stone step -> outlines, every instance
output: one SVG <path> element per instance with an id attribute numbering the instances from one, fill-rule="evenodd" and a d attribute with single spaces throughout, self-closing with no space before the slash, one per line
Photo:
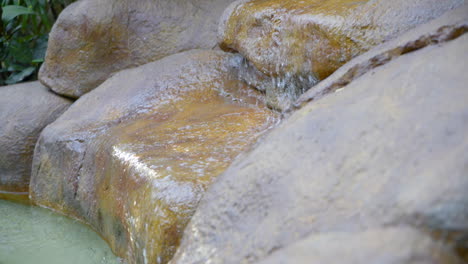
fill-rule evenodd
<path id="1" fill-rule="evenodd" d="M 132 263 L 167 263 L 174 254 L 185 227 L 194 212 L 204 192 L 217 176 L 223 172 L 240 153 L 256 142 L 257 138 L 277 122 L 279 116 L 267 108 L 262 101 L 263 96 L 233 77 L 231 63 L 232 55 L 219 51 L 191 51 L 167 57 L 162 60 L 118 73 L 96 89 L 82 97 L 59 119 L 42 133 L 35 155 L 31 185 L 31 195 L 33 202 L 82 220 L 89 224 L 108 241 L 114 251 Z"/>

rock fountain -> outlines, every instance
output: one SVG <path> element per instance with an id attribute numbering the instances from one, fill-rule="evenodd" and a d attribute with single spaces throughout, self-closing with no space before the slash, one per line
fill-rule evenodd
<path id="1" fill-rule="evenodd" d="M 240 1 L 192 0 L 188 1 L 148 0 L 81 0 L 70 6 L 62 13 L 52 32 L 45 62 L 39 76 L 41 83 L 51 89 L 53 93 L 37 83 L 0 88 L 1 104 L 0 198 L 24 197 L 27 192 L 32 203 L 85 222 L 105 239 L 115 253 L 130 263 L 340 263 L 344 257 L 354 263 L 377 262 L 407 263 L 416 259 L 426 263 L 461 263 L 467 260 L 468 236 L 468 189 L 467 84 L 468 6 L 461 0 L 372 1 L 262 0 Z M 39 111 L 18 111 L 25 98 L 43 108 Z M 43 94 L 46 100 L 25 96 L 27 89 Z M 20 137 L 14 137 L 18 126 L 26 128 Z"/>

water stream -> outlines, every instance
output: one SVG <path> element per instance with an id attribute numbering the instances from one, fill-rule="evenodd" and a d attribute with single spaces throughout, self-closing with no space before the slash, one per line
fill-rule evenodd
<path id="1" fill-rule="evenodd" d="M 34 207 L 0 200 L 0 264 L 89 264 L 119 264 L 123 262 L 113 254 L 108 245 L 94 232 L 84 225 L 78 222 L 38 207 Z"/>

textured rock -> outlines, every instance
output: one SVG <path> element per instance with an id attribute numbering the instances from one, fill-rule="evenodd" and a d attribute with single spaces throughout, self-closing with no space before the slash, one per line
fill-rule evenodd
<path id="1" fill-rule="evenodd" d="M 27 199 L 31 170 L 34 147 L 43 128 L 52 122 L 66 110 L 71 103 L 68 99 L 62 98 L 52 93 L 38 82 L 31 82 L 22 84 L 0 87 L 0 198 L 16 200 Z"/>
<path id="2" fill-rule="evenodd" d="M 449 247 L 435 241 L 429 236 L 420 232 L 407 228 L 389 228 L 358 232 L 339 232 L 317 235 L 313 235 L 290 246 L 273 253 L 271 256 L 259 262 L 259 264 L 285 264 L 289 263 L 302 264 L 318 264 L 322 263 L 333 264 L 339 264 L 344 262 L 352 264 L 363 264 L 367 263 L 394 264 L 404 263 L 409 264 L 434 263 L 463 263 Z"/>
<path id="3" fill-rule="evenodd" d="M 249 1 L 242 0 L 234 3 L 225 11 L 220 28 L 221 47 L 238 51 L 247 59 L 244 79 L 267 92 L 269 103 L 273 108 L 284 109 L 303 92 L 320 80 L 324 79 L 349 60 L 376 45 L 393 38 L 406 31 L 439 16 L 445 12 L 463 4 L 463 0 L 441 1 L 437 0 L 397 1 L 375 0 L 371 1 L 337 0 L 326 1 L 310 0 L 299 1 L 293 0 L 271 0 Z"/>
<path id="4" fill-rule="evenodd" d="M 266 257 L 272 252 L 308 236 L 339 231 L 351 232 L 386 226 L 410 225 L 435 233 L 450 234 L 451 240 L 456 241 L 459 252 L 466 252 L 468 228 L 468 156 L 468 106 L 467 73 L 468 33 L 454 40 L 409 53 L 366 73 L 348 85 L 341 92 L 331 94 L 309 104 L 293 114 L 263 140 L 261 144 L 242 159 L 234 163 L 210 188 L 187 227 L 180 247 L 172 263 L 251 263 Z"/>
<path id="5" fill-rule="evenodd" d="M 133 67 L 157 60 L 169 55 L 196 48 L 212 48 L 216 46 L 216 32 L 219 18 L 225 7 L 234 0 L 81 0 L 67 7 L 61 14 L 50 34 L 50 39 L 45 61 L 39 75 L 40 81 L 56 92 L 71 97 L 78 97 L 90 91 L 106 80 L 114 72 L 127 68 Z"/>
<path id="6" fill-rule="evenodd" d="M 203 51 L 192 51 L 171 56 L 156 62 L 119 72 L 92 92 L 82 97 L 58 120 L 44 130 L 36 148 L 30 194 L 33 202 L 59 211 L 87 222 L 106 239 L 117 254 L 124 257 L 131 263 L 165 263 L 173 256 L 183 231 L 205 190 L 217 175 L 223 171 L 239 153 L 255 141 L 258 136 L 276 122 L 277 116 L 262 104 L 258 92 L 233 79 L 230 73 L 232 56 L 223 52 Z"/>
<path id="7" fill-rule="evenodd" d="M 326 95 L 337 91 L 369 71 L 386 63 L 404 54 L 432 45 L 436 45 L 441 43 L 458 37 L 468 31 L 468 3 L 454 10 L 449 11 L 440 17 L 405 33 L 397 38 L 377 46 L 364 54 L 355 58 L 337 70 L 332 75 L 309 90 L 298 99 L 294 108 L 297 108 L 311 101 L 319 99 Z"/>

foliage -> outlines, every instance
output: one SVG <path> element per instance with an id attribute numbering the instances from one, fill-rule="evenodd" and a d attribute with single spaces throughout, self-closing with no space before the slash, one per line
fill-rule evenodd
<path id="1" fill-rule="evenodd" d="M 62 10 L 74 0 L 0 0 L 1 4 L 0 39 L 0 85 L 11 84 L 17 83 L 23 81 L 36 79 L 39 68 L 44 59 L 47 46 L 48 36 L 53 24 Z"/>

